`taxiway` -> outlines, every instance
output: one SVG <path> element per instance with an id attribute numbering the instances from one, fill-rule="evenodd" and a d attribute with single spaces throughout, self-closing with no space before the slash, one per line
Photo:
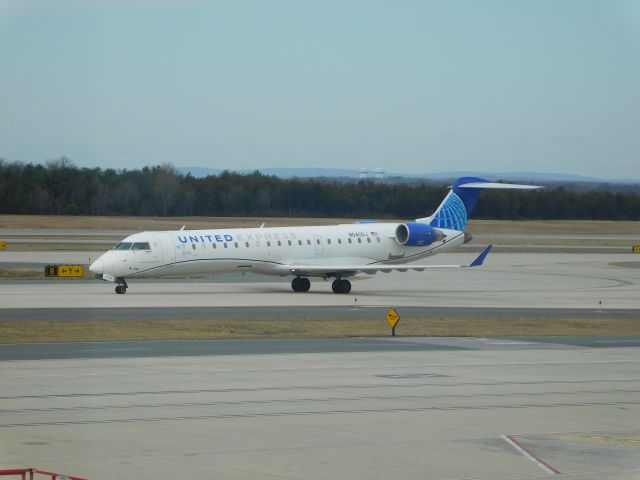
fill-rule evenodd
<path id="1" fill-rule="evenodd" d="M 329 307 L 378 306 L 481 308 L 640 309 L 640 278 L 633 254 L 501 254 L 489 255 L 486 264 L 479 268 L 443 269 L 420 272 L 379 273 L 362 281 L 354 280 L 351 295 L 336 295 L 331 292 L 330 283 L 320 279 L 312 281 L 311 291 L 307 293 L 292 293 L 287 278 L 235 274 L 204 279 L 156 281 L 130 279 L 126 295 L 114 295 L 112 284 L 97 281 L 7 282 L 0 291 L 0 304 L 4 309 L 45 308 L 126 308 L 177 307 L 186 309 L 208 307 Z M 468 263 L 474 256 L 464 253 L 454 253 L 435 256 L 431 262 L 445 264 Z"/>
<path id="2" fill-rule="evenodd" d="M 357 340 L 219 342 L 201 349 L 200 355 L 145 355 L 145 343 L 67 345 L 73 358 L 0 361 L 0 465 L 34 465 L 94 479 L 159 478 L 291 479 L 414 478 L 448 479 L 479 478 L 506 479 L 535 479 L 562 474 L 588 479 L 604 478 L 633 479 L 640 473 L 640 388 L 638 339 L 598 338 L 586 347 L 583 340 L 538 338 L 392 338 Z M 102 351 L 95 359 L 81 350 Z"/>

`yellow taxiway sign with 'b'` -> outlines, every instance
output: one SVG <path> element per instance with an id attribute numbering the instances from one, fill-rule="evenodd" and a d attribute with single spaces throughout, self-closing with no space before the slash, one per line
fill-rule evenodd
<path id="1" fill-rule="evenodd" d="M 386 319 L 389 325 L 393 328 L 395 328 L 395 327 L 399 321 L 400 317 L 398 313 L 394 307 L 390 308 L 386 315 Z"/>

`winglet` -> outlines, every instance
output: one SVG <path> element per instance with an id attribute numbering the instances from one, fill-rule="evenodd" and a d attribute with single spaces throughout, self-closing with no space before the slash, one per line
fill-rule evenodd
<path id="1" fill-rule="evenodd" d="M 488 246 L 484 248 L 480 254 L 469 266 L 470 267 L 474 267 L 482 265 L 485 259 L 489 253 L 492 248 L 491 244 L 488 245 Z"/>

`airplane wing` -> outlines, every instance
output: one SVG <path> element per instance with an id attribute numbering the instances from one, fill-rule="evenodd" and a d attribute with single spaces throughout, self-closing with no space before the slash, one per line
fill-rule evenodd
<path id="1" fill-rule="evenodd" d="M 325 265 L 289 265 L 287 268 L 291 274 L 300 276 L 323 275 L 331 275 L 339 273 L 353 275 L 360 272 L 365 273 L 387 272 L 396 271 L 405 272 L 409 270 L 422 271 L 426 269 L 459 268 L 475 267 L 482 265 L 486 257 L 490 251 L 493 245 L 487 245 L 482 251 L 476 259 L 468 265 L 451 265 L 433 264 L 425 265 L 406 263 L 408 264 L 396 264 L 392 265 L 386 264 L 356 265 L 341 265 L 337 266 Z"/>

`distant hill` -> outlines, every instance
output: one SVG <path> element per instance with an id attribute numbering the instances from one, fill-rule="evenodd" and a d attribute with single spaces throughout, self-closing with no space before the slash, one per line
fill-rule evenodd
<path id="1" fill-rule="evenodd" d="M 418 174 L 409 174 L 394 172 L 385 172 L 384 178 L 405 179 L 417 180 L 421 179 L 433 181 L 444 182 L 463 176 L 473 176 L 485 178 L 492 181 L 504 180 L 524 182 L 529 181 L 550 183 L 606 183 L 629 184 L 640 184 L 640 179 L 605 179 L 579 175 L 542 172 L 494 172 L 472 171 L 449 171 Z M 360 174 L 359 170 L 329 168 L 264 168 L 259 170 L 262 174 L 271 175 L 284 179 L 291 178 L 316 178 L 320 177 L 335 178 L 360 179 Z M 203 167 L 182 167 L 177 170 L 184 174 L 190 174 L 197 178 L 220 174 L 224 169 Z M 257 169 L 229 169 L 238 173 L 252 173 Z M 368 178 L 374 178 L 373 169 L 368 172 Z"/>
<path id="2" fill-rule="evenodd" d="M 262 174 L 276 176 L 280 178 L 292 178 L 296 177 L 303 178 L 330 177 L 355 178 L 359 178 L 359 174 L 357 170 L 338 169 L 330 168 L 264 168 L 259 170 Z M 199 178 L 211 175 L 216 175 L 222 172 L 223 169 L 200 167 L 183 167 L 177 169 L 184 174 L 189 173 L 193 176 Z M 235 172 L 242 173 L 251 173 L 258 169 L 228 169 Z"/>

